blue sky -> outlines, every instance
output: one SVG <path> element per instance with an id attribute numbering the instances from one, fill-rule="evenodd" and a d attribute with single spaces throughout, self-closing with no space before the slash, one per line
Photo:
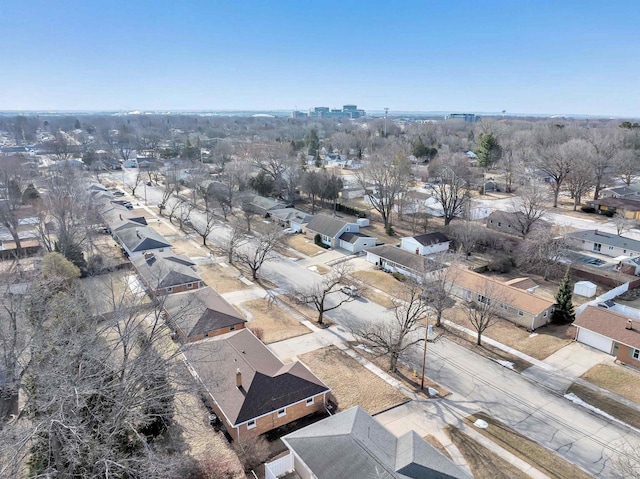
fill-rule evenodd
<path id="1" fill-rule="evenodd" d="M 349 102 L 369 110 L 414 111 L 468 111 L 564 114 L 568 113 L 640 117 L 640 5 L 637 0 L 589 1 L 387 1 L 208 1 L 152 0 L 11 1 L 0 6 L 1 63 L 0 68 L 0 110 L 108 110 L 305 109 L 314 106 L 338 107 Z"/>

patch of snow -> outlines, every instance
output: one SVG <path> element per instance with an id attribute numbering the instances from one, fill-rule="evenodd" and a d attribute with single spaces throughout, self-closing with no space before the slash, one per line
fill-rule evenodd
<path id="1" fill-rule="evenodd" d="M 221 262 L 217 264 L 223 268 L 226 268 L 230 266 L 228 264 L 224 262 Z"/>
<path id="2" fill-rule="evenodd" d="M 609 420 L 625 426 L 629 427 L 634 430 L 640 432 L 639 430 L 619 419 L 614 417 L 606 412 L 586 402 L 577 396 L 573 393 L 569 393 L 564 395 L 564 399 L 565 398 L 571 401 L 576 405 L 581 406 L 594 412 L 597 414 L 602 416 Z"/>
<path id="3" fill-rule="evenodd" d="M 529 338 L 532 338 L 538 336 L 538 333 L 533 333 L 529 335 Z"/>
<path id="4" fill-rule="evenodd" d="M 486 429 L 488 427 L 488 423 L 485 421 L 481 419 L 477 419 L 474 423 L 475 426 L 482 429 Z"/>
<path id="5" fill-rule="evenodd" d="M 318 271 L 317 266 L 313 265 L 315 266 L 310 266 L 306 269 L 309 269 L 311 271 L 316 272 Z"/>
<path id="6" fill-rule="evenodd" d="M 493 360 L 502 366 L 512 370 L 514 370 L 514 363 L 512 362 L 507 361 L 503 360 L 499 360 L 495 359 L 496 360 Z"/>
<path id="7" fill-rule="evenodd" d="M 430 387 L 428 387 L 428 394 L 430 397 L 434 397 L 439 396 L 439 392 L 435 389 Z"/>
<path id="8" fill-rule="evenodd" d="M 365 345 L 360 344 L 356 346 L 356 348 L 361 349 L 369 353 L 373 353 L 373 351 L 365 346 Z"/>

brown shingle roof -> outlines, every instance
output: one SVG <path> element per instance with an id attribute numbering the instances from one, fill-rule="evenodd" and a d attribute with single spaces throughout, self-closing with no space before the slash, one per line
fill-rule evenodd
<path id="1" fill-rule="evenodd" d="M 192 291 L 170 295 L 165 301 L 163 306 L 176 326 L 180 328 L 188 338 L 230 326 L 242 324 L 247 321 L 235 309 L 214 290 L 210 286 Z"/>
<path id="2" fill-rule="evenodd" d="M 454 284 L 464 289 L 474 292 L 478 292 L 487 291 L 487 283 L 490 283 L 491 291 L 495 298 L 517 309 L 534 315 L 538 315 L 554 305 L 554 302 L 504 283 L 498 280 L 467 270 L 456 268 L 452 275 Z"/>
<path id="3" fill-rule="evenodd" d="M 583 328 L 614 340 L 618 342 L 634 348 L 640 349 L 640 322 L 632 320 L 633 329 L 629 330 L 626 327 L 630 318 L 614 311 L 608 309 L 595 306 L 588 306 L 574 322 L 574 326 Z"/>
<path id="4" fill-rule="evenodd" d="M 205 340 L 189 344 L 184 351 L 185 357 L 203 384 L 215 399 L 231 424 L 239 424 L 330 390 L 329 388 L 300 362 L 284 364 L 257 338 L 247 328 L 236 331 Z M 239 369 L 241 374 L 243 391 L 236 386 L 236 373 Z"/>

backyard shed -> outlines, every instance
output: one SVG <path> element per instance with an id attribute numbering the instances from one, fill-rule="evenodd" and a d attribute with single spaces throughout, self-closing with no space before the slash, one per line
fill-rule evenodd
<path id="1" fill-rule="evenodd" d="M 594 283 L 587 281 L 580 281 L 575 283 L 573 293 L 585 297 L 591 297 L 595 296 L 597 287 Z"/>

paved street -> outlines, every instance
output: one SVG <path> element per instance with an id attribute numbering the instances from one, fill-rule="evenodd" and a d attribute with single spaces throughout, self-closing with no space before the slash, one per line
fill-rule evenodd
<path id="1" fill-rule="evenodd" d="M 580 466 L 595 476 L 603 478 L 617 478 L 611 459 L 627 442 L 640 447 L 638 435 L 619 425 L 605 420 L 566 400 L 557 394 L 540 386 L 526 377 L 501 366 L 450 341 L 444 339 L 429 345 L 428 362 L 428 376 L 453 392 L 444 400 L 424 402 L 419 406 L 427 417 L 438 418 L 447 423 L 454 423 L 467 414 L 482 410 L 543 445 L 556 451 L 568 460 Z M 261 275 L 279 285 L 282 290 L 303 287 L 320 280 L 320 276 L 306 268 L 305 263 L 283 260 L 264 264 Z M 361 299 L 347 304 L 330 314 L 331 319 L 339 325 L 346 325 L 354 319 L 379 321 L 390 318 L 391 313 L 375 303 Z M 225 227 L 218 225 L 209 239 L 216 244 L 228 233 Z M 150 203 L 160 201 L 160 190 L 147 187 L 147 197 Z M 416 366 L 421 364 L 422 353 L 420 348 L 413 351 L 410 361 Z M 282 350 L 282 354 L 290 356 L 297 350 L 292 343 Z M 194 223 L 202 221 L 200 212 L 194 211 L 191 218 Z M 315 344 L 300 345 L 304 352 Z M 325 342 L 318 341 L 318 347 Z"/>

